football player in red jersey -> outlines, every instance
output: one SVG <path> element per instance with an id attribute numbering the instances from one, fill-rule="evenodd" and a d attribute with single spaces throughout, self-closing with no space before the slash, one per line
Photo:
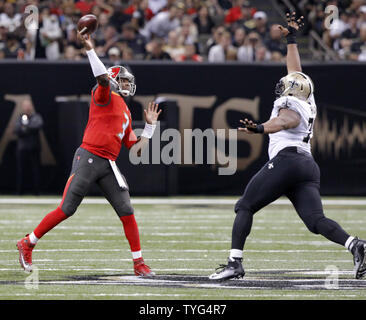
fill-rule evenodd
<path id="1" fill-rule="evenodd" d="M 93 182 L 97 183 L 105 196 L 116 212 L 122 222 L 125 234 L 131 249 L 134 266 L 134 273 L 139 276 L 150 276 L 155 275 L 144 262 L 142 257 L 138 227 L 134 216 L 127 184 L 117 167 L 115 161 L 123 144 L 129 149 L 133 146 L 136 152 L 140 152 L 148 143 L 154 132 L 160 111 L 157 104 L 151 103 L 145 111 L 145 127 L 140 138 L 137 138 L 132 129 L 130 112 L 123 98 L 135 93 L 136 88 L 133 75 L 123 66 L 114 66 L 107 70 L 94 51 L 90 36 L 79 34 L 79 38 L 84 45 L 94 75 L 98 84 L 92 89 L 90 106 L 89 119 L 84 134 L 82 143 L 75 153 L 72 165 L 71 173 L 66 184 L 61 202 L 57 208 L 46 215 L 33 232 L 17 242 L 20 264 L 27 271 L 32 271 L 32 251 L 38 241 L 41 237 L 75 212 Z"/>

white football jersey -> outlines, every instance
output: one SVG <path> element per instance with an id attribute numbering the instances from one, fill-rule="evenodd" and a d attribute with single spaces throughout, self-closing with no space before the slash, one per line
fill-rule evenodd
<path id="1" fill-rule="evenodd" d="M 277 117 L 280 110 L 285 108 L 297 112 L 301 118 L 300 123 L 297 127 L 286 130 L 282 130 L 276 133 L 269 134 L 270 139 L 268 152 L 270 160 L 277 155 L 279 151 L 287 147 L 295 146 L 299 148 L 303 151 L 311 154 L 311 149 L 310 140 L 313 135 L 313 129 L 316 116 L 316 106 L 314 96 L 312 94 L 307 101 L 304 101 L 292 96 L 287 96 L 281 97 L 275 100 L 270 119 Z"/>

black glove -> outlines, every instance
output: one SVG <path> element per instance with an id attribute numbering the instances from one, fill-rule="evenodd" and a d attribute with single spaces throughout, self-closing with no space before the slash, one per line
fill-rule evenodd
<path id="1" fill-rule="evenodd" d="M 296 21 L 296 14 L 294 11 L 291 16 L 288 12 L 286 15 L 287 23 L 287 28 L 289 32 L 287 36 L 286 35 L 287 43 L 288 44 L 296 44 L 296 36 L 298 29 L 304 25 L 303 19 L 305 18 L 302 16 L 298 19 Z"/>

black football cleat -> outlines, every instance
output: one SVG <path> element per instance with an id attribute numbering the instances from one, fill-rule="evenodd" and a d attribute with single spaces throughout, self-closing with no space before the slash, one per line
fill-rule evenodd
<path id="1" fill-rule="evenodd" d="M 228 264 L 226 265 L 222 265 L 221 264 L 219 268 L 217 268 L 215 273 L 210 275 L 209 278 L 211 280 L 227 280 L 237 278 L 243 278 L 245 274 L 244 267 L 243 269 L 242 262 L 242 258 L 228 258 Z"/>
<path id="2" fill-rule="evenodd" d="M 366 273 L 366 241 L 358 239 L 356 236 L 353 241 L 354 243 L 352 247 L 351 251 L 353 255 L 354 266 L 355 278 L 358 279 L 362 278 Z"/>

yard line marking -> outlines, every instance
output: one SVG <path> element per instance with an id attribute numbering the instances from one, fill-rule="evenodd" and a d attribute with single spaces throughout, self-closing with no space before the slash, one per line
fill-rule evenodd
<path id="1" fill-rule="evenodd" d="M 205 199 L 189 198 L 179 199 L 181 198 L 132 198 L 131 200 L 132 204 L 145 204 L 168 205 L 234 205 L 237 201 L 237 199 L 213 199 L 209 198 Z M 9 198 L 5 197 L 0 199 L 0 204 L 59 204 L 62 198 L 33 198 L 13 197 Z M 366 200 L 356 199 L 325 199 L 321 202 L 325 205 L 348 206 L 366 206 Z M 109 204 L 107 200 L 103 198 L 85 198 L 81 203 L 88 204 Z M 275 205 L 292 205 L 290 201 L 286 199 L 279 199 L 272 203 Z"/>
<path id="2" fill-rule="evenodd" d="M 92 266 L 71 266 L 73 265 L 64 266 L 61 268 L 44 268 L 37 265 L 39 271 L 66 271 L 70 270 L 79 271 L 90 271 L 121 272 L 131 272 L 132 268 L 95 268 Z M 310 275 L 329 275 L 329 272 L 321 270 L 316 271 L 309 269 L 300 270 L 294 269 L 295 270 L 283 269 L 279 268 L 275 269 L 271 268 L 272 269 L 261 268 L 263 269 L 246 269 L 247 272 L 254 272 L 258 273 L 263 272 L 286 272 L 290 274 L 297 275 L 307 274 Z M 152 268 L 157 272 L 211 272 L 214 270 L 211 268 Z M 243 279 L 235 280 L 240 281 L 257 280 L 270 282 L 271 281 L 284 281 L 283 279 L 265 278 L 256 276 L 252 276 L 248 275 Z M 355 273 L 351 270 L 339 270 L 337 274 L 344 275 L 352 275 Z M 292 282 L 304 281 L 302 282 L 320 280 L 318 279 L 289 279 L 291 278 L 285 280 Z M 0 268 L 0 271 L 14 271 L 14 268 Z M 357 282 L 364 281 L 366 280 L 352 279 L 347 279 L 347 281 L 352 281 Z M 152 279 L 148 281 L 153 281 L 156 279 Z M 200 275 L 205 277 L 207 275 Z M 148 280 L 143 279 L 144 282 Z M 183 276 L 187 274 L 181 274 Z M 21 272 L 25 271 L 19 270 Z"/>
<path id="3" fill-rule="evenodd" d="M 270 250 L 266 249 L 260 250 L 246 249 L 245 252 L 264 253 L 262 252 L 269 253 L 340 253 L 345 251 L 345 249 L 331 250 L 299 249 L 300 250 L 278 250 L 272 249 Z M 130 252 L 128 248 L 108 249 L 100 249 L 92 248 L 94 249 L 82 248 L 78 249 L 72 248 L 74 249 L 61 248 L 63 249 L 36 249 L 35 252 L 119 252 L 126 251 Z M 199 253 L 204 252 L 204 253 L 223 252 L 229 252 L 229 249 L 150 249 L 146 248 L 142 250 L 145 252 L 176 252 L 180 253 L 185 252 Z M 5 249 L 1 249 L 0 252 L 17 252 L 17 249 L 11 250 Z"/>
<path id="4" fill-rule="evenodd" d="M 99 259 L 95 258 L 89 258 L 87 259 L 36 259 L 36 262 L 44 264 L 48 263 L 73 262 L 104 262 L 107 260 L 104 258 Z M 331 258 L 329 259 L 312 259 L 311 262 L 315 262 L 323 263 L 330 262 L 339 263 L 348 263 L 352 260 L 348 259 L 339 259 Z M 260 261 L 265 262 L 288 262 L 288 259 L 259 259 L 245 258 L 245 262 L 256 262 Z M 207 258 L 174 258 L 174 261 L 207 261 Z M 108 262 L 129 262 L 132 260 L 129 258 L 108 258 Z M 18 265 L 18 262 L 15 258 L 10 260 L 2 260 L 0 265 Z M 172 258 L 149 258 L 148 261 L 172 261 Z"/>
<path id="5" fill-rule="evenodd" d="M 109 297 L 107 296 L 116 297 L 139 297 L 144 296 L 151 297 L 165 297 L 163 296 L 171 297 L 188 297 L 192 298 L 192 294 L 168 294 L 146 293 L 104 293 L 94 294 L 92 293 L 88 294 L 84 293 L 80 294 L 73 294 L 69 293 L 65 294 L 57 294 L 25 293 L 11 293 L 7 294 L 0 294 L 0 296 L 5 297 L 24 297 L 35 296 L 49 297 L 58 296 L 62 297 L 66 296 L 85 297 Z M 252 294 L 247 292 L 247 289 L 244 294 L 239 294 L 225 293 L 225 297 L 240 298 L 245 298 L 249 297 L 251 298 L 282 297 L 297 298 L 295 297 L 304 298 L 314 297 L 318 298 L 326 296 L 327 297 L 335 297 L 340 298 L 344 297 L 351 298 L 357 298 L 358 296 L 354 294 L 339 294 L 336 292 L 332 292 L 328 291 L 323 293 L 315 294 L 302 293 L 280 294 L 276 294 L 268 293 L 264 292 L 263 294 Z M 221 292 L 216 294 L 204 294 L 199 297 L 211 298 L 209 297 L 217 298 L 215 299 L 221 298 Z"/>

